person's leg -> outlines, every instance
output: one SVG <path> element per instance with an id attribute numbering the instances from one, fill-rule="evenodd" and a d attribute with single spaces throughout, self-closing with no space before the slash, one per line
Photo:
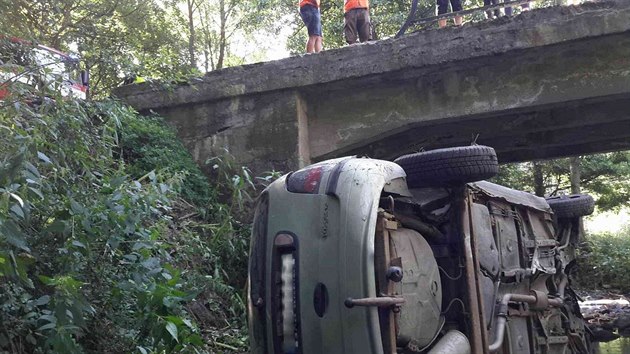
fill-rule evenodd
<path id="1" fill-rule="evenodd" d="M 348 44 L 355 44 L 358 38 L 356 18 L 356 10 L 351 10 L 346 12 L 344 16 L 344 33 L 345 39 Z"/>
<path id="2" fill-rule="evenodd" d="M 358 11 L 357 22 L 357 26 L 359 37 L 360 42 L 364 42 L 368 41 L 372 39 L 371 32 L 371 27 L 369 13 L 369 9 L 362 9 Z"/>
<path id="3" fill-rule="evenodd" d="M 494 16 L 498 18 L 501 14 L 501 13 L 500 9 L 496 9 L 495 11 L 494 9 Z M 499 0 L 491 0 L 491 1 L 493 5 L 497 5 L 499 2 Z"/>
<path id="4" fill-rule="evenodd" d="M 316 36 L 309 36 L 307 42 L 306 47 L 306 51 L 307 53 L 311 53 L 315 52 Z"/>
<path id="5" fill-rule="evenodd" d="M 448 0 L 437 0 L 438 14 L 438 15 L 445 14 L 448 10 Z M 447 21 L 446 19 L 442 19 L 437 21 L 440 28 L 442 28 L 446 26 Z"/>
<path id="6" fill-rule="evenodd" d="M 309 5 L 305 5 L 300 8 L 300 14 L 303 21 L 307 29 L 308 34 L 308 38 L 306 44 L 306 53 L 314 53 L 314 46 L 315 42 L 313 36 L 313 24 L 314 20 L 313 15 L 313 9 L 315 8 Z"/>
<path id="7" fill-rule="evenodd" d="M 513 12 L 512 7 L 505 7 L 504 10 L 506 16 L 512 16 Z M 505 3 L 505 0 L 504 1 Z"/>
<path id="8" fill-rule="evenodd" d="M 462 10 L 463 9 L 462 5 L 461 0 L 450 0 L 453 12 L 457 12 Z M 455 16 L 454 18 L 454 22 L 456 26 L 461 26 L 463 21 L 463 17 L 461 16 Z"/>
<path id="9" fill-rule="evenodd" d="M 323 41 L 322 36 L 316 36 L 316 40 L 315 42 L 314 49 L 315 53 L 320 53 L 323 48 Z"/>
<path id="10" fill-rule="evenodd" d="M 486 11 L 486 18 L 488 19 L 492 19 L 493 17 L 493 11 L 489 10 L 491 11 Z M 487 6 L 492 4 L 492 0 L 484 0 L 484 6 Z"/>
<path id="11" fill-rule="evenodd" d="M 312 32 L 313 38 L 313 49 L 315 53 L 319 53 L 322 49 L 322 31 L 321 18 L 320 9 L 315 9 L 314 16 Z"/>

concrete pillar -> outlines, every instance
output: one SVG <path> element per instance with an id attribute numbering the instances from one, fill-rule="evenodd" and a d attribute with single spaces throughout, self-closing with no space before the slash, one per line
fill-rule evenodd
<path id="1" fill-rule="evenodd" d="M 310 153 L 308 127 L 308 114 L 309 110 L 305 101 L 296 90 L 259 93 L 255 95 L 241 96 L 218 100 L 158 109 L 158 113 L 166 118 L 169 123 L 175 127 L 184 144 L 191 152 L 194 158 L 205 171 L 212 167 L 205 163 L 210 158 L 228 153 L 234 157 L 237 163 L 247 166 L 257 175 L 270 170 L 288 172 L 310 164 Z"/>
<path id="2" fill-rule="evenodd" d="M 310 144 L 309 135 L 309 130 L 308 107 L 306 100 L 303 99 L 302 95 L 296 92 L 295 97 L 296 101 L 298 132 L 298 159 L 299 167 L 301 168 L 311 164 Z"/>

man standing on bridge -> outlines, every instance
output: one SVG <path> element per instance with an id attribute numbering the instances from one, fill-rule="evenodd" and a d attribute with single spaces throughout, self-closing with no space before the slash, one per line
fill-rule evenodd
<path id="1" fill-rule="evenodd" d="M 322 35 L 321 16 L 319 6 L 320 8 L 320 0 L 300 0 L 299 4 L 301 17 L 307 28 L 308 34 L 308 38 L 306 46 L 306 53 L 319 53 L 322 49 Z"/>
<path id="2" fill-rule="evenodd" d="M 371 40 L 371 27 L 369 13 L 369 4 L 368 0 L 345 0 L 344 11 L 344 33 L 347 44 L 353 44 L 357 42 L 357 38 L 361 42 Z"/>
<path id="3" fill-rule="evenodd" d="M 446 14 L 448 12 L 448 8 L 449 0 L 437 0 L 438 15 Z M 450 0 L 451 7 L 453 12 L 457 12 L 463 9 L 461 0 Z M 454 22 L 456 26 L 461 26 L 463 21 L 462 16 L 454 16 Z M 447 23 L 447 19 L 441 19 L 437 21 L 440 28 L 445 27 Z"/>

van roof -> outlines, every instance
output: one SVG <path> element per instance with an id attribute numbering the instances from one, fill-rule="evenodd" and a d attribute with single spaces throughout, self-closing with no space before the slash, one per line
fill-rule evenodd
<path id="1" fill-rule="evenodd" d="M 528 207 L 549 213 L 551 210 L 545 199 L 529 193 L 508 188 L 500 185 L 485 181 L 477 181 L 479 182 L 469 183 L 469 186 L 474 189 L 478 190 L 491 197 L 503 199 L 509 203 Z"/>
<path id="2" fill-rule="evenodd" d="M 32 46 L 36 48 L 50 52 L 60 56 L 67 60 L 77 60 L 68 54 L 61 51 L 57 49 L 39 44 L 35 42 L 16 37 L 8 37 L 9 41 L 14 43 L 18 43 Z M 4 35 L 0 34 L 0 39 L 6 38 Z"/>

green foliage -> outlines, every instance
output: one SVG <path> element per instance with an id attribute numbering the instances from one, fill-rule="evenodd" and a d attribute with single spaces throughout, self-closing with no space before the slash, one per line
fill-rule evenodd
<path id="1" fill-rule="evenodd" d="M 12 91 L 9 102 L 0 103 L 0 128 L 4 137 L 0 142 L 0 324 L 0 352 L 25 353 L 215 352 L 215 348 L 241 350 L 247 345 L 242 291 L 245 280 L 249 225 L 234 216 L 242 215 L 256 182 L 247 169 L 234 167 L 223 157 L 212 160 L 218 177 L 211 186 L 169 128 L 157 117 L 140 117 L 132 110 L 113 100 L 94 102 L 63 98 L 53 92 L 42 94 L 33 86 L 25 91 Z M 39 94 L 43 99 L 34 104 L 31 98 Z"/>
<path id="2" fill-rule="evenodd" d="M 597 154 L 579 157 L 579 163 L 581 172 L 580 181 L 583 192 L 593 194 L 596 198 L 596 204 L 601 211 L 620 209 L 630 203 L 630 186 L 628 182 L 630 175 L 630 151 L 620 151 L 616 152 Z M 562 193 L 570 194 L 570 162 L 568 158 L 551 160 L 502 165 L 499 174 L 495 179 L 496 182 L 516 189 L 529 191 L 533 193 L 537 189 L 534 171 L 534 164 L 537 164 L 541 172 L 541 188 L 546 196 Z"/>
<path id="3" fill-rule="evenodd" d="M 601 287 L 617 289 L 624 292 L 630 291 L 630 263 L 627 261 L 630 254 L 630 226 L 626 226 L 623 230 L 617 233 L 605 233 L 588 236 L 586 243 L 581 249 L 578 261 L 579 266 L 578 275 L 578 284 L 585 288 Z"/>
<path id="4" fill-rule="evenodd" d="M 629 181 L 630 171 L 630 151 L 621 151 L 618 152 L 588 156 L 581 159 L 582 173 L 582 178 L 584 186 L 594 193 L 598 195 L 597 205 L 603 210 L 617 210 L 621 207 L 626 206 L 630 203 L 630 185 Z"/>
<path id="5" fill-rule="evenodd" d="M 210 186 L 207 179 L 199 169 L 172 130 L 168 128 L 163 120 L 159 116 L 143 117 L 137 117 L 132 111 L 126 111 L 126 115 L 133 115 L 134 119 L 128 119 L 124 127 L 121 131 L 121 138 L 122 157 L 129 165 L 128 171 L 132 178 L 138 179 L 154 169 L 159 174 L 172 174 L 181 171 L 186 171 L 181 190 L 181 196 L 185 199 L 200 207 L 207 207 L 212 197 Z"/>
<path id="6" fill-rule="evenodd" d="M 90 88 L 94 97 L 107 97 L 111 89 L 121 84 L 124 76 L 134 73 L 147 77 L 181 81 L 198 71 L 188 65 L 186 43 L 179 24 L 162 2 L 139 0 L 126 1 L 108 0 L 46 0 L 24 1 L 0 0 L 0 11 L 3 15 L 3 20 L 0 24 L 0 33 L 34 41 L 64 51 L 71 49 L 78 52 L 92 77 Z"/>
<path id="7" fill-rule="evenodd" d="M 526 191 L 534 193 L 535 189 L 535 185 L 533 173 L 533 165 L 530 161 L 526 163 L 505 164 L 500 166 L 498 175 L 492 179 L 493 182 L 519 190 Z"/>

